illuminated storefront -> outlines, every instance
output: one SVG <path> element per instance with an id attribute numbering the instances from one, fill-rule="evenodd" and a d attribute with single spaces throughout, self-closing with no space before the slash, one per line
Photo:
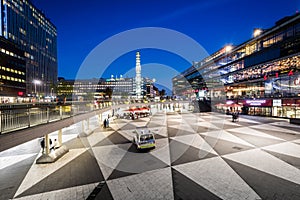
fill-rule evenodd
<path id="1" fill-rule="evenodd" d="M 277 21 L 273 27 L 260 32 L 247 41 L 237 46 L 227 45 L 222 48 L 210 56 L 198 62 L 193 66 L 177 76 L 173 78 L 173 92 L 177 95 L 184 95 L 189 88 L 188 85 L 195 91 L 207 88 L 207 93 L 211 100 L 211 105 L 219 111 L 223 112 L 227 105 L 226 101 L 231 100 L 242 106 L 241 110 L 244 114 L 253 115 L 271 116 L 287 118 L 300 118 L 300 14 L 296 14 Z M 199 80 L 197 83 L 193 80 Z"/>

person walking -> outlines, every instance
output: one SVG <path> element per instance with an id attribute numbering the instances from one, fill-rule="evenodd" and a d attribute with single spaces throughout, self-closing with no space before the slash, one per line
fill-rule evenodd
<path id="1" fill-rule="evenodd" d="M 106 121 L 106 127 L 109 127 L 109 117 Z"/>
<path id="2" fill-rule="evenodd" d="M 106 122 L 107 124 L 106 120 L 107 119 L 104 119 L 103 124 L 103 125 L 105 129 L 107 125 Z"/>
<path id="3" fill-rule="evenodd" d="M 43 137 L 40 143 L 42 150 L 43 155 L 45 151 L 45 139 Z"/>
<path id="4" fill-rule="evenodd" d="M 50 149 L 50 150 L 54 150 L 58 148 L 58 146 L 57 139 L 54 139 L 54 141 L 53 145 Z"/>

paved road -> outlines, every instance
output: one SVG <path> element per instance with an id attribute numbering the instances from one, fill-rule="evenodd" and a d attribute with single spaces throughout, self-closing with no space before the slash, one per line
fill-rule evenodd
<path id="1" fill-rule="evenodd" d="M 232 122 L 230 116 L 212 113 L 200 114 L 188 113 L 176 114 L 159 112 L 148 118 L 133 120 L 118 119 L 110 122 L 110 129 L 96 128 L 93 134 L 84 138 L 77 138 L 77 130 L 75 126 L 64 130 L 64 141 L 71 151 L 55 163 L 42 165 L 34 164 L 35 159 L 40 156 L 40 151 L 38 139 L 0 153 L 0 199 L 123 199 L 268 199 L 300 199 L 300 127 L 289 124 L 287 120 L 281 119 L 241 116 L 238 122 Z M 146 126 L 156 134 L 157 142 L 157 148 L 147 152 L 137 152 L 131 142 L 135 127 Z"/>

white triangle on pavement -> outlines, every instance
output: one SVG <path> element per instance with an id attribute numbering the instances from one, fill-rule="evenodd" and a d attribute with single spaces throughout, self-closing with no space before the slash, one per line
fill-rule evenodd
<path id="1" fill-rule="evenodd" d="M 0 170 L 1 170 L 7 167 L 15 164 L 24 160 L 26 160 L 26 159 L 38 154 L 39 153 L 34 153 L 30 154 L 25 154 L 12 156 L 8 156 L 0 157 Z"/>
<path id="2" fill-rule="evenodd" d="M 119 163 L 127 152 L 130 146 L 130 144 L 129 144 L 122 145 L 122 148 L 120 148 L 120 145 L 108 145 L 97 147 L 93 147 L 92 150 L 100 168 L 105 179 L 107 179 L 115 168 L 116 168 Z"/>

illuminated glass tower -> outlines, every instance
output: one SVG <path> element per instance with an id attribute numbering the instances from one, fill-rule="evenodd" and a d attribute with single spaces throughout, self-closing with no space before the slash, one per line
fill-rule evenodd
<path id="1" fill-rule="evenodd" d="M 32 4 L 30 0 L 0 0 L 0 35 L 17 45 L 24 52 L 24 56 L 26 60 L 26 92 L 29 97 L 36 92 L 41 95 L 47 96 L 51 93 L 51 89 L 57 83 L 57 35 L 56 28 L 44 14 Z M 40 84 L 36 85 L 33 83 L 39 81 Z"/>
<path id="2" fill-rule="evenodd" d="M 142 84 L 141 71 L 140 56 L 140 54 L 138 51 L 136 54 L 136 76 L 135 80 L 136 84 L 136 98 L 139 99 L 142 97 L 142 87 L 141 89 Z"/>

